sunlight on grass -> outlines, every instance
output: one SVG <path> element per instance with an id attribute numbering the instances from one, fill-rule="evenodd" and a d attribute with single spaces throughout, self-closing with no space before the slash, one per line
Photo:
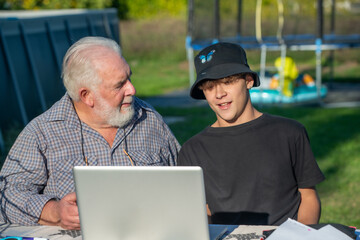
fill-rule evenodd
<path id="1" fill-rule="evenodd" d="M 187 68 L 187 62 L 182 63 L 174 62 L 170 60 L 162 59 L 149 59 L 151 60 L 140 61 L 134 60 L 129 62 L 129 64 L 132 69 L 133 74 L 131 78 L 133 84 L 137 91 L 137 96 L 142 97 L 154 96 L 159 95 L 179 89 L 188 87 L 189 83 L 187 70 L 184 69 L 184 64 Z"/>
<path id="2" fill-rule="evenodd" d="M 352 225 L 360 227 L 360 219 L 358 215 L 358 210 L 360 206 L 359 194 L 360 190 L 360 176 L 359 172 L 360 168 L 360 145 L 358 144 L 360 141 L 360 134 L 358 131 L 357 134 L 351 138 L 339 144 L 335 147 L 325 156 L 319 160 L 321 169 L 328 175 L 326 182 L 320 184 L 319 189 L 322 198 L 323 206 L 323 213 L 322 222 L 332 222 L 339 221 L 338 216 L 342 219 L 347 219 L 349 225 Z M 339 214 L 334 214 L 335 211 Z"/>

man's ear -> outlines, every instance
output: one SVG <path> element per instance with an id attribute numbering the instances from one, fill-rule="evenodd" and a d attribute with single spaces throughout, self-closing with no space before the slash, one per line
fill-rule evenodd
<path id="1" fill-rule="evenodd" d="M 246 83 L 247 89 L 251 89 L 254 85 L 254 81 L 253 77 L 249 74 L 247 74 L 246 77 L 245 82 L 246 80 Z"/>
<path id="2" fill-rule="evenodd" d="M 80 88 L 79 91 L 79 96 L 81 101 L 86 105 L 90 107 L 93 107 L 94 105 L 93 92 L 91 91 L 87 88 Z"/>

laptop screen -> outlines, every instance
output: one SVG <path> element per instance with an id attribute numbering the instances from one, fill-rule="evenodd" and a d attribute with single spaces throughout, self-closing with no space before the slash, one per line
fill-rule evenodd
<path id="1" fill-rule="evenodd" d="M 124 166 L 77 166 L 73 168 L 82 235 L 85 240 L 106 239 L 138 240 L 142 239 L 151 240 L 209 240 L 209 234 L 206 210 L 206 204 L 202 169 L 198 167 L 155 167 L 149 166 L 145 167 L 139 166 L 134 167 Z"/>

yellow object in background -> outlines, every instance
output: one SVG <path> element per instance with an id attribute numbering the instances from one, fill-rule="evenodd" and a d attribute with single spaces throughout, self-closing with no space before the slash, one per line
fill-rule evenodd
<path id="1" fill-rule="evenodd" d="M 282 92 L 285 96 L 292 97 L 293 95 L 295 81 L 299 74 L 298 75 L 298 70 L 294 61 L 291 57 L 285 57 L 284 62 L 285 60 L 283 67 L 284 67 L 283 71 L 284 77 L 284 82 Z M 279 76 L 281 76 L 282 58 L 280 57 L 275 60 L 275 65 L 278 70 L 279 74 Z"/>
<path id="2" fill-rule="evenodd" d="M 283 94 L 288 97 L 292 97 L 293 95 L 294 88 L 293 86 L 293 82 L 289 79 L 285 78 L 284 81 L 284 85 L 282 91 Z"/>

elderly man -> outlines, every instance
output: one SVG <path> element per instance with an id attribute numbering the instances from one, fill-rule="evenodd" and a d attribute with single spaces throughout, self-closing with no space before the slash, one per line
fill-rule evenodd
<path id="1" fill-rule="evenodd" d="M 180 146 L 168 127 L 163 121 L 161 116 L 148 104 L 134 96 L 135 89 L 130 80 L 131 70 L 125 59 L 121 55 L 120 47 L 112 40 L 99 37 L 85 37 L 71 46 L 64 57 L 63 66 L 63 80 L 67 93 L 47 111 L 30 122 L 21 133 L 14 144 L 7 157 L 0 174 L 1 180 L 1 213 L 0 218 L 4 222 L 26 225 L 58 225 L 67 229 L 76 229 L 80 228 L 72 170 L 73 166 L 84 165 L 114 165 L 144 166 L 155 165 L 161 166 L 175 165 L 177 156 Z"/>

